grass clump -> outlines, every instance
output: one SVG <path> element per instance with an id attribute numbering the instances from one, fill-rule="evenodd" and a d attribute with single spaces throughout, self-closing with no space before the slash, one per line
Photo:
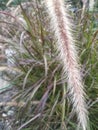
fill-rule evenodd
<path id="1" fill-rule="evenodd" d="M 13 79 L 13 83 L 17 87 L 19 92 L 12 99 L 17 102 L 22 104 L 17 109 L 17 113 L 16 117 L 14 121 L 13 128 L 20 130 L 40 130 L 38 129 L 47 130 L 75 130 L 77 125 L 75 116 L 71 110 L 71 106 L 69 101 L 66 83 L 64 78 L 62 78 L 62 67 L 58 58 L 58 54 L 56 50 L 55 42 L 53 34 L 49 27 L 49 19 L 44 8 L 42 3 L 37 0 L 32 2 L 28 2 L 11 10 L 6 10 L 1 12 L 0 15 L 2 15 L 0 26 L 1 26 L 0 37 L 0 41 L 5 45 L 5 49 L 10 48 L 15 51 L 11 58 L 15 61 L 11 66 L 11 63 L 9 67 L 12 71 L 12 65 L 14 69 L 17 68 L 19 72 L 8 76 Z M 82 20 L 77 22 L 79 26 L 79 33 L 78 38 L 81 42 L 79 46 L 81 47 L 79 54 L 80 54 L 81 62 L 83 65 L 81 72 L 82 72 L 83 76 L 88 97 L 87 100 L 90 120 L 90 124 L 91 130 L 94 130 L 98 128 L 97 124 L 98 120 L 97 116 L 98 114 L 98 72 L 97 74 L 98 64 L 97 62 L 98 58 L 98 28 L 96 23 L 97 19 L 97 14 L 93 13 L 85 12 L 84 16 Z M 8 63 L 6 66 L 8 67 Z"/>

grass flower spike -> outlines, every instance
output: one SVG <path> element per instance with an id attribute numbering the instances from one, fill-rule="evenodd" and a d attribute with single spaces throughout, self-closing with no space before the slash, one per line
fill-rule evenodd
<path id="1" fill-rule="evenodd" d="M 80 71 L 80 66 L 78 63 L 77 49 L 75 45 L 75 41 L 72 35 L 71 29 L 73 28 L 69 25 L 71 25 L 70 20 L 68 17 L 68 13 L 66 8 L 64 6 L 64 1 L 62 0 L 44 0 L 45 4 L 47 8 L 47 12 L 49 15 L 50 19 L 51 27 L 53 30 L 55 34 L 55 38 L 57 41 L 57 47 L 60 53 L 60 58 L 62 61 L 64 72 L 67 76 L 68 88 L 69 95 L 73 105 L 73 110 L 76 112 L 78 121 L 78 128 L 82 128 L 82 130 L 86 130 L 87 128 L 87 121 L 88 117 L 85 100 L 85 93 L 83 89 L 83 85 L 81 76 Z"/>

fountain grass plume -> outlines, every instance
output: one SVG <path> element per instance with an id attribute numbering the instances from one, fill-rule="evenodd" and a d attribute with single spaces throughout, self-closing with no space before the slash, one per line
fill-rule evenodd
<path id="1" fill-rule="evenodd" d="M 64 5 L 64 1 L 62 0 L 44 0 L 45 4 L 47 8 L 47 13 L 49 14 L 51 27 L 52 31 L 54 31 L 55 38 L 57 42 L 57 47 L 60 54 L 60 59 L 62 62 L 63 66 L 64 74 L 67 75 L 68 90 L 72 104 L 73 104 L 73 110 L 76 112 L 78 121 L 78 128 L 82 128 L 84 130 L 88 129 L 87 128 L 88 114 L 85 101 L 85 95 L 86 95 L 84 91 L 83 84 L 80 72 L 80 66 L 78 62 L 77 49 L 76 44 L 75 46 L 75 41 L 72 34 L 72 28 L 70 20 L 68 16 L 68 12 L 66 7 Z"/>

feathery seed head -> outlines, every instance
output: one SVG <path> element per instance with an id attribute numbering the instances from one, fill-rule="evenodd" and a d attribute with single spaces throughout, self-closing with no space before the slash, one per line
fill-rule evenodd
<path id="1" fill-rule="evenodd" d="M 83 85 L 80 72 L 80 67 L 78 63 L 78 58 L 75 44 L 74 39 L 72 35 L 71 30 L 72 30 L 70 21 L 68 17 L 68 12 L 66 8 L 64 6 L 64 1 L 62 0 L 44 0 L 47 7 L 48 12 L 51 20 L 50 21 L 52 30 L 53 30 L 55 34 L 55 38 L 57 41 L 57 47 L 60 53 L 60 59 L 62 60 L 63 68 L 66 75 L 67 73 L 68 91 L 71 96 L 70 100 L 71 99 L 73 106 L 74 109 L 77 114 L 78 118 L 79 126 L 82 127 L 83 130 L 86 130 L 87 128 L 87 121 L 88 117 L 85 100 L 84 95 L 85 97 L 85 93 L 83 89 Z"/>

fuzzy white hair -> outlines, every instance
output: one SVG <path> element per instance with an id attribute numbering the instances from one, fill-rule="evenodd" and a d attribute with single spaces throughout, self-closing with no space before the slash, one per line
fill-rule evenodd
<path id="1" fill-rule="evenodd" d="M 71 29 L 72 29 L 70 21 L 68 17 L 68 13 L 67 8 L 64 7 L 64 0 L 44 0 L 45 3 L 47 8 L 47 13 L 48 13 L 50 17 L 51 27 L 53 30 L 55 34 L 55 38 L 57 41 L 57 47 L 60 53 L 60 58 L 62 61 L 64 71 L 67 76 L 68 88 L 69 95 L 73 105 L 73 108 L 77 114 L 78 124 L 78 128 L 81 128 L 81 126 L 83 130 L 86 130 L 87 128 L 88 113 L 86 107 L 85 98 L 85 94 L 84 90 L 81 76 L 80 71 L 80 66 L 78 63 L 78 58 L 76 49 L 77 49 L 75 45 L 75 41 L 72 35 Z"/>

